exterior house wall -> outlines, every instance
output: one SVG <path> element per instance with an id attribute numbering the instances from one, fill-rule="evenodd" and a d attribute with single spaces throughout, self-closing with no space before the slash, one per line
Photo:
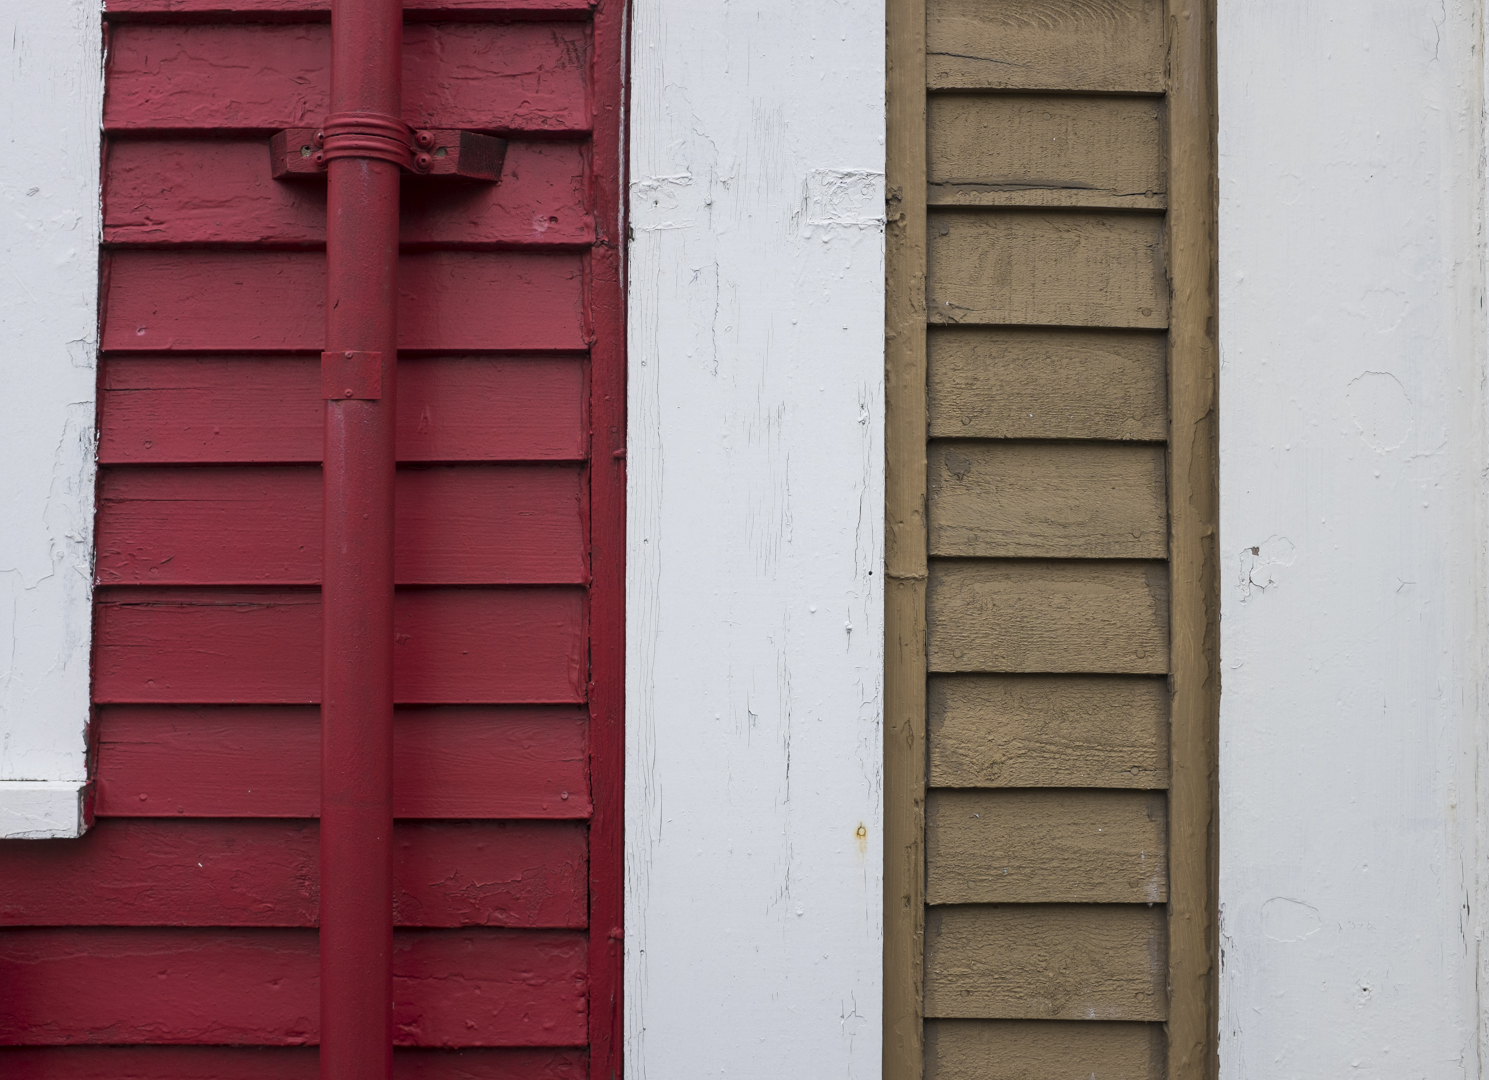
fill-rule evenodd
<path id="1" fill-rule="evenodd" d="M 99 5 L 85 0 L 14 0 L 5 10 L 10 52 L 0 74 L 0 258 L 5 262 L 0 282 L 0 467 L 0 742 L 0 838 L 76 836 L 84 828 L 82 786 L 86 777 L 94 496 L 94 451 L 99 230 L 99 125 L 102 80 Z"/>
<path id="2" fill-rule="evenodd" d="M 1482 180 L 1482 30 L 1479 4 L 1432 0 L 1304 3 L 1252 0 L 1220 4 L 1219 42 L 1222 664 L 1220 788 L 1221 1075 L 1228 1080 L 1359 1075 L 1480 1076 L 1475 987 L 1482 921 L 1478 874 L 1485 669 Z"/>
<path id="3" fill-rule="evenodd" d="M 711 1075 L 876 1077 L 880 1067 L 883 412 L 884 14 L 881 0 L 737 5 L 678 0 L 637 0 L 632 35 L 627 742 L 626 1069 L 632 1080 L 672 1080 Z"/>

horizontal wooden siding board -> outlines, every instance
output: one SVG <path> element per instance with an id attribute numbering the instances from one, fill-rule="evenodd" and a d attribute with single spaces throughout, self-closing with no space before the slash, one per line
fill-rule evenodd
<path id="1" fill-rule="evenodd" d="M 1166 206 L 1162 99 L 1146 98 L 967 94 L 936 94 L 928 102 L 928 199 L 932 206 L 1040 206 L 1161 210 Z"/>
<path id="2" fill-rule="evenodd" d="M 926 1080 L 1053 1080 L 1064 1077 L 1086 1080 L 1163 1080 L 1165 1051 L 1163 1028 L 1161 1024 L 1078 1021 L 942 1020 L 926 1022 Z"/>
<path id="3" fill-rule="evenodd" d="M 317 24 L 229 23 L 216 25 L 124 23 L 115 27 L 110 38 L 103 126 L 108 132 L 258 130 L 320 125 L 329 110 L 329 25 Z M 414 125 L 523 132 L 582 133 L 588 129 L 585 27 L 572 23 L 470 23 L 408 24 L 403 39 L 403 117 Z"/>
<path id="4" fill-rule="evenodd" d="M 104 360 L 100 401 L 100 463 L 320 462 L 322 453 L 325 404 L 320 397 L 319 359 L 305 357 L 115 356 Z M 584 361 L 574 357 L 523 358 L 458 356 L 399 359 L 397 454 L 400 461 L 580 460 L 585 456 L 584 411 Z"/>
<path id="5" fill-rule="evenodd" d="M 316 817 L 320 807 L 320 735 L 318 710 L 312 706 L 116 706 L 101 707 L 97 719 L 96 813 L 103 817 Z M 533 819 L 582 819 L 590 815 L 586 713 L 571 706 L 528 707 L 404 706 L 394 710 L 393 810 L 398 818 Z"/>
<path id="6" fill-rule="evenodd" d="M 0 898 L 0 926 L 232 926 L 307 927 L 316 925 L 319 875 L 316 822 L 271 820 L 222 822 L 114 818 L 101 820 L 82 838 L 66 846 L 0 840 L 0 877 L 9 882 Z M 400 822 L 394 827 L 394 923 L 410 927 L 505 926 L 541 928 L 583 928 L 587 918 L 586 833 L 580 822 Z"/>
<path id="7" fill-rule="evenodd" d="M 161 251 L 145 249 L 115 251 L 107 257 L 107 313 L 102 346 L 108 351 L 320 351 L 324 338 L 324 254 L 310 251 Z M 404 254 L 399 264 L 399 348 L 448 352 L 476 350 L 491 351 L 582 350 L 587 344 L 582 326 L 582 267 L 579 255 L 542 255 L 518 252 L 487 253 L 438 251 Z"/>
<path id="8" fill-rule="evenodd" d="M 1006 0 L 992 5 L 984 0 L 928 0 L 926 24 L 926 62 L 928 86 L 933 89 L 1060 89 L 1064 90 L 1163 93 L 1164 88 L 1164 0 Z"/>
<path id="9" fill-rule="evenodd" d="M 927 902 L 933 904 L 1018 903 L 1163 903 L 1167 897 L 1165 796 L 1162 792 L 1116 791 L 1095 789 L 977 790 L 931 790 L 927 802 Z"/>
<path id="10" fill-rule="evenodd" d="M 927 908 L 925 1016 L 929 1018 L 1129 1020 L 1160 1021 L 1166 1018 L 1166 914 L 1162 906 L 1093 904 L 1089 905 L 977 905 Z"/>
<path id="11" fill-rule="evenodd" d="M 1000 442 L 940 439 L 929 445 L 928 525 L 930 554 L 945 557 L 1139 558 L 1161 559 L 1167 555 L 1166 455 L 1163 446 L 1116 443 Z"/>
<path id="12" fill-rule="evenodd" d="M 1168 672 L 1169 589 L 1166 565 L 1154 561 L 932 560 L 927 592 L 927 650 L 929 666 L 933 672 L 1067 672 L 1156 674 Z"/>
<path id="13" fill-rule="evenodd" d="M 322 522 L 322 477 L 314 466 L 164 467 L 106 467 L 99 478 L 96 575 L 99 583 L 168 585 L 319 584 L 321 574 Z M 579 465 L 471 466 L 406 467 L 396 474 L 395 575 L 398 584 L 585 584 L 589 580 L 582 519 L 583 476 Z"/>
<path id="14" fill-rule="evenodd" d="M 42 1045 L 159 1043 L 295 1045 L 315 1042 L 319 1031 L 317 936 L 313 930 L 256 929 L 60 928 L 10 930 L 0 935 L 0 982 L 8 991 L 0 1000 L 0 1043 Z M 581 1046 L 586 1038 L 586 936 L 580 931 L 482 929 L 472 930 L 404 930 L 394 934 L 393 993 L 395 1043 L 406 1046 Z"/>
<path id="15" fill-rule="evenodd" d="M 324 244 L 327 188 L 323 180 L 276 181 L 271 177 L 264 140 L 135 138 L 111 140 L 105 161 L 104 204 L 104 241 L 113 244 L 164 246 L 176 244 Z M 411 181 L 402 186 L 401 241 L 462 247 L 580 245 L 594 242 L 594 222 L 584 206 L 584 157 L 581 143 L 512 141 L 507 148 L 501 184 L 452 185 Z"/>
<path id="16" fill-rule="evenodd" d="M 1001 324 L 1163 329 L 1168 321 L 1168 290 L 1163 247 L 1164 228 L 1162 215 L 1058 211 L 938 210 L 930 214 L 927 257 L 927 318 L 934 324 Z"/>
<path id="17" fill-rule="evenodd" d="M 95 604 L 94 701 L 101 703 L 307 703 L 319 701 L 321 678 L 320 600 L 317 592 L 297 591 L 119 587 L 100 590 Z M 395 600 L 394 693 L 400 703 L 559 703 L 583 701 L 584 593 L 578 588 L 401 589 Z"/>
<path id="18" fill-rule="evenodd" d="M 0 1047 L 0 1074 L 11 1080 L 319 1080 L 318 1050 L 312 1047 L 142 1046 L 138 1047 Z M 400 1048 L 393 1053 L 393 1080 L 587 1080 L 587 1056 L 582 1049 L 468 1048 L 457 1050 L 424 1050 Z"/>
<path id="19" fill-rule="evenodd" d="M 931 678 L 928 689 L 929 783 L 935 787 L 1090 787 L 1161 789 L 1168 785 L 1169 690 L 1165 678 L 1149 677 L 982 675 L 942 675 Z"/>

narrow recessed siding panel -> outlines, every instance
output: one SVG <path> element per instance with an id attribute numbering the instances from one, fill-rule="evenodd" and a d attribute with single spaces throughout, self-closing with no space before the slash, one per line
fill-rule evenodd
<path id="1" fill-rule="evenodd" d="M 1165 679 L 1156 677 L 941 675 L 930 678 L 928 695 L 929 783 L 934 787 L 1050 787 L 1159 789 L 1168 786 L 1169 692 Z"/>
<path id="2" fill-rule="evenodd" d="M 1057 1077 L 1077 1077 L 1081 1080 L 1161 1080 L 1164 1075 L 1164 1032 L 1161 1024 L 1115 1022 L 930 1020 L 926 1023 L 926 1080 L 1050 1080 Z"/>
<path id="3" fill-rule="evenodd" d="M 938 672 L 1030 672 L 1165 673 L 1168 665 L 1168 574 L 1164 563 L 1139 561 L 939 560 L 932 562 L 927 594 L 927 652 L 930 670 Z"/>

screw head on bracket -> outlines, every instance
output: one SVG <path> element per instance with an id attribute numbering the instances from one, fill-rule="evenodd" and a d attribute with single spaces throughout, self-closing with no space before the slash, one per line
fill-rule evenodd
<path id="1" fill-rule="evenodd" d="M 422 130 L 415 133 L 414 138 L 414 143 L 418 148 L 427 150 L 433 146 L 436 140 L 432 132 L 426 130 Z"/>
<path id="2" fill-rule="evenodd" d="M 426 172 L 432 167 L 432 157 L 427 153 L 420 153 L 414 157 L 414 165 L 415 169 L 421 172 Z"/>
<path id="3" fill-rule="evenodd" d="M 314 144 L 318 147 L 323 147 L 325 138 L 323 130 L 316 130 L 313 137 Z"/>

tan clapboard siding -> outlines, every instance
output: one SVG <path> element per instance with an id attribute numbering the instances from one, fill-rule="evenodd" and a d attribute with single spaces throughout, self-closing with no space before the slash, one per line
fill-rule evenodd
<path id="1" fill-rule="evenodd" d="M 929 782 L 933 787 L 1094 787 L 1160 789 L 1168 785 L 1169 692 L 1166 679 L 1153 677 L 985 675 L 939 675 L 931 679 L 928 690 Z"/>
<path id="2" fill-rule="evenodd" d="M 1161 210 L 1166 206 L 1163 137 L 1163 101 L 1158 98 L 955 94 L 933 95 L 928 105 L 928 202 L 934 206 L 1074 207 Z"/>
<path id="3" fill-rule="evenodd" d="M 1164 89 L 1163 0 L 929 0 L 926 12 L 926 80 L 931 89 L 1049 89 L 1161 93 Z"/>
<path id="4" fill-rule="evenodd" d="M 930 215 L 928 233 L 927 316 L 932 323 L 1164 328 L 1168 320 L 1168 285 L 1164 268 L 1164 217 L 1155 214 L 1052 211 L 935 210 Z"/>
<path id="5" fill-rule="evenodd" d="M 1164 334 L 1149 331 L 1065 330 L 944 326 L 931 328 L 928 337 L 929 433 L 931 437 L 1026 439 L 1163 440 L 1167 438 L 1167 345 Z"/>
<path id="6" fill-rule="evenodd" d="M 1168 671 L 1169 584 L 1165 563 L 1144 561 L 1014 561 L 932 560 L 927 591 L 927 656 L 931 672 L 1070 672 L 1156 674 Z"/>
<path id="7" fill-rule="evenodd" d="M 1163 446 L 1115 443 L 996 442 L 959 440 L 931 442 L 929 453 L 929 554 L 946 557 L 1165 558 L 1167 551 L 1166 453 Z"/>
<path id="8" fill-rule="evenodd" d="M 1003 1019 L 1165 1020 L 1166 913 L 1160 905 L 1013 905 L 929 907 L 926 920 L 925 1016 L 930 1017 Z"/>
<path id="9" fill-rule="evenodd" d="M 942 1020 L 926 1022 L 926 1080 L 1158 1080 L 1164 1075 L 1164 1032 L 1161 1024 L 1142 1023 L 1000 1020 Z"/>
<path id="10" fill-rule="evenodd" d="M 1163 903 L 1167 897 L 1165 794 L 1159 792 L 1072 789 L 932 790 L 927 803 L 927 902 L 933 904 L 1016 903 Z"/>

